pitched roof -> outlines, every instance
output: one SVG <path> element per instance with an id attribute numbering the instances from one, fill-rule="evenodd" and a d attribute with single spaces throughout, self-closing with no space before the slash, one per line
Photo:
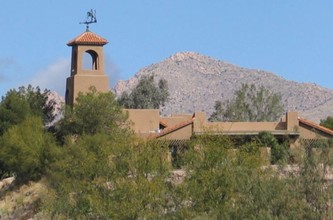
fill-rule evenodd
<path id="1" fill-rule="evenodd" d="M 79 45 L 104 45 L 108 43 L 108 41 L 100 36 L 92 32 L 88 31 L 86 31 L 81 34 L 67 43 L 68 46 Z"/>
<path id="2" fill-rule="evenodd" d="M 299 122 L 314 128 L 327 134 L 332 135 L 333 135 L 333 130 L 327 128 L 317 124 L 313 122 L 303 118 L 299 118 Z"/>
<path id="3" fill-rule="evenodd" d="M 191 119 L 181 122 L 169 128 L 164 129 L 159 133 L 151 135 L 150 138 L 156 138 L 166 135 L 175 131 L 182 128 L 187 126 L 193 123 L 194 118 L 191 118 Z"/>
<path id="4" fill-rule="evenodd" d="M 165 128 L 168 127 L 168 123 L 165 121 L 161 119 L 160 118 L 160 122 L 159 120 L 160 125 L 164 126 Z"/>

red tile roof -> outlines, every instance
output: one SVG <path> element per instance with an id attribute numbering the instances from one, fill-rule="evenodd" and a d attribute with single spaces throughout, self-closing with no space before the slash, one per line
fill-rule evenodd
<path id="1" fill-rule="evenodd" d="M 327 128 L 319 125 L 313 122 L 303 118 L 299 118 L 299 122 L 314 128 L 318 130 L 328 134 L 333 135 L 333 130 Z"/>
<path id="2" fill-rule="evenodd" d="M 159 133 L 151 135 L 150 138 L 157 138 L 173 132 L 177 130 L 187 126 L 193 123 L 194 118 L 191 118 L 191 119 L 181 122 L 169 128 L 164 129 Z"/>
<path id="3" fill-rule="evenodd" d="M 67 43 L 68 46 L 79 45 L 104 45 L 108 43 L 108 41 L 100 36 L 92 32 L 88 31 L 86 31 L 78 36 Z"/>
<path id="4" fill-rule="evenodd" d="M 168 127 L 167 121 L 166 123 L 164 120 L 160 119 L 159 123 L 161 123 L 159 124 L 165 127 L 165 128 Z"/>

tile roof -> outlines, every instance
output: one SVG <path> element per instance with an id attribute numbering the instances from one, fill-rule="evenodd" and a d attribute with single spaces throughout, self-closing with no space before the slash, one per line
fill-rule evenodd
<path id="1" fill-rule="evenodd" d="M 333 135 L 333 130 L 327 128 L 317 124 L 313 122 L 303 118 L 299 118 L 299 122 L 314 128 L 318 130 L 328 134 Z"/>
<path id="2" fill-rule="evenodd" d="M 169 128 L 164 129 L 159 133 L 151 135 L 150 138 L 156 138 L 166 135 L 175 131 L 182 128 L 187 126 L 193 123 L 194 118 L 191 118 L 191 119 L 181 122 Z"/>
<path id="3" fill-rule="evenodd" d="M 100 36 L 92 32 L 88 31 L 86 31 L 81 34 L 67 43 L 68 46 L 79 45 L 104 45 L 108 43 L 108 41 Z"/>
<path id="4" fill-rule="evenodd" d="M 169 126 L 168 125 L 167 122 L 161 119 L 160 119 L 159 123 L 161 123 L 159 124 L 165 127 L 165 128 Z"/>

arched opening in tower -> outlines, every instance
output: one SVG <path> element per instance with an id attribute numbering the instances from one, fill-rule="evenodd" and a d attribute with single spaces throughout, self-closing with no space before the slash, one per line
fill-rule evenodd
<path id="1" fill-rule="evenodd" d="M 94 51 L 92 50 L 88 50 L 84 53 L 83 60 L 83 69 L 86 70 L 98 70 L 99 68 L 98 58 L 98 54 Z"/>

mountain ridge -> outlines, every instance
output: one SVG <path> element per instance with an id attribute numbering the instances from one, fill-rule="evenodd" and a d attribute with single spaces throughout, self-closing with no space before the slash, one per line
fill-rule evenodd
<path id="1" fill-rule="evenodd" d="M 166 115 L 180 113 L 192 113 L 196 111 L 205 111 L 208 116 L 214 111 L 214 104 L 216 100 L 225 101 L 232 98 L 235 90 L 239 88 L 242 83 L 261 85 L 266 87 L 274 92 L 281 94 L 283 104 L 285 105 L 285 111 L 298 111 L 301 116 L 317 122 L 333 114 L 333 90 L 311 83 L 300 83 L 295 81 L 287 80 L 282 77 L 267 71 L 242 67 L 204 55 L 194 52 L 179 52 L 157 63 L 152 64 L 139 70 L 133 77 L 128 80 L 119 81 L 114 88 L 115 94 L 119 97 L 122 92 L 129 91 L 135 87 L 139 79 L 143 75 L 154 75 L 156 81 L 164 77 L 168 82 L 170 95 L 169 100 L 161 110 L 162 115 Z"/>

